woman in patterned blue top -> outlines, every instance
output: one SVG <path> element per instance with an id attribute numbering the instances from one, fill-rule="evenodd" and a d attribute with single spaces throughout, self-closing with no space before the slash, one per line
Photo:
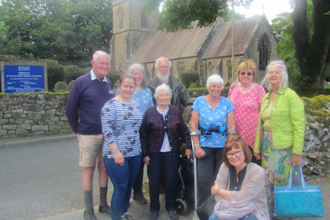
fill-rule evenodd
<path id="1" fill-rule="evenodd" d="M 135 90 L 132 97 L 135 101 L 139 102 L 141 107 L 141 111 L 144 115 L 148 108 L 152 107 L 153 105 L 152 96 L 151 92 L 149 88 L 147 88 L 147 83 L 145 77 L 145 70 L 144 68 L 141 64 L 135 63 L 130 66 L 129 73 L 134 77 L 136 81 L 136 85 Z M 147 202 L 146 198 L 143 195 L 142 189 L 143 177 L 143 172 L 144 164 L 142 160 L 141 164 L 140 169 L 135 180 L 133 184 L 133 200 L 135 200 L 141 203 L 142 204 L 146 204 Z M 116 94 L 119 94 L 120 89 L 118 89 Z"/>
<path id="2" fill-rule="evenodd" d="M 227 138 L 227 133 L 236 133 L 235 128 L 234 107 L 229 99 L 221 96 L 221 91 L 222 91 L 224 82 L 220 75 L 214 74 L 207 79 L 207 87 L 209 94 L 205 96 L 198 97 L 192 107 L 192 111 L 191 126 L 192 132 L 200 130 L 202 135 L 197 136 L 193 136 L 193 140 L 197 159 L 197 178 L 198 206 L 205 202 L 210 195 L 211 197 L 211 189 L 222 162 L 222 154 L 224 145 Z"/>
<path id="3" fill-rule="evenodd" d="M 114 189 L 111 201 L 111 218 L 114 220 L 129 219 L 127 212 L 129 205 L 129 201 L 131 194 L 131 190 L 130 190 L 138 172 L 141 162 L 141 148 L 139 131 L 142 120 L 142 115 L 140 105 L 139 103 L 132 99 L 132 97 L 135 87 L 135 79 L 130 75 L 122 75 L 119 85 L 120 91 L 119 95 L 105 103 L 101 113 L 102 131 L 104 135 L 104 142 L 103 151 L 104 163 L 108 174 L 113 184 Z"/>

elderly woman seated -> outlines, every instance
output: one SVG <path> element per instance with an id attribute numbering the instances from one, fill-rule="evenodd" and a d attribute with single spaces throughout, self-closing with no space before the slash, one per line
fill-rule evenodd
<path id="1" fill-rule="evenodd" d="M 270 219 L 268 211 L 267 202 L 264 188 L 265 182 L 264 172 L 262 168 L 256 164 L 251 162 L 252 154 L 248 146 L 242 138 L 236 135 L 226 140 L 223 155 L 223 163 L 220 168 L 215 184 L 211 189 L 211 193 L 214 195 L 217 202 L 215 206 L 214 213 L 210 216 L 209 220 L 227 219 L 252 220 L 266 220 Z"/>
<path id="2" fill-rule="evenodd" d="M 162 173 L 164 174 L 165 182 L 165 195 L 166 203 L 165 207 L 168 212 L 171 219 L 177 219 L 178 217 L 175 209 L 175 205 L 177 190 L 178 175 L 177 171 L 179 167 L 179 163 L 180 143 L 179 138 L 181 137 L 186 144 L 187 147 L 186 154 L 188 158 L 192 157 L 190 134 L 189 130 L 186 125 L 179 110 L 174 106 L 170 105 L 171 97 L 172 97 L 171 90 L 165 83 L 156 88 L 154 96 L 157 102 L 157 105 L 150 108 L 145 113 L 140 130 L 142 153 L 143 160 L 148 166 L 150 205 L 150 212 L 149 219 L 153 220 L 157 219 L 160 208 L 159 200 L 160 182 Z"/>

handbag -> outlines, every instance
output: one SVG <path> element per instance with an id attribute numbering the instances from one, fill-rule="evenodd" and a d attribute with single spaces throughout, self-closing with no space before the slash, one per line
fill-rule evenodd
<path id="1" fill-rule="evenodd" d="M 324 210 L 323 206 L 322 193 L 321 189 L 319 185 L 311 186 L 306 186 L 301 166 L 299 166 L 298 172 L 295 172 L 295 177 L 293 177 L 293 168 L 292 168 L 287 186 L 283 187 L 275 186 L 274 192 L 275 200 L 275 217 L 286 217 L 303 218 L 320 217 L 324 217 Z M 300 181 L 301 185 L 297 185 L 296 181 Z M 292 183 L 295 182 L 295 184 Z"/>

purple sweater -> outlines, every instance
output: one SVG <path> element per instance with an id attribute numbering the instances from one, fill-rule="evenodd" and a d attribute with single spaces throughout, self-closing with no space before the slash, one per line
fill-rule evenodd
<path id="1" fill-rule="evenodd" d="M 114 97 L 114 93 L 112 89 L 112 85 L 111 81 L 107 78 L 105 79 L 109 82 L 100 81 L 99 79 L 91 80 L 91 72 L 77 78 L 73 84 L 70 92 L 67 104 L 66 113 L 67 116 L 72 129 L 75 133 L 85 135 L 102 134 L 101 118 L 100 116 L 102 107 L 104 106 L 105 102 L 109 100 Z"/>

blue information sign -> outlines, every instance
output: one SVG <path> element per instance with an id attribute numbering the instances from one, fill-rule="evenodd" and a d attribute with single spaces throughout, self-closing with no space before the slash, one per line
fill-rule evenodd
<path id="1" fill-rule="evenodd" d="M 26 65 L 4 65 L 4 93 L 33 93 L 43 91 L 45 90 L 45 85 L 44 66 Z"/>

